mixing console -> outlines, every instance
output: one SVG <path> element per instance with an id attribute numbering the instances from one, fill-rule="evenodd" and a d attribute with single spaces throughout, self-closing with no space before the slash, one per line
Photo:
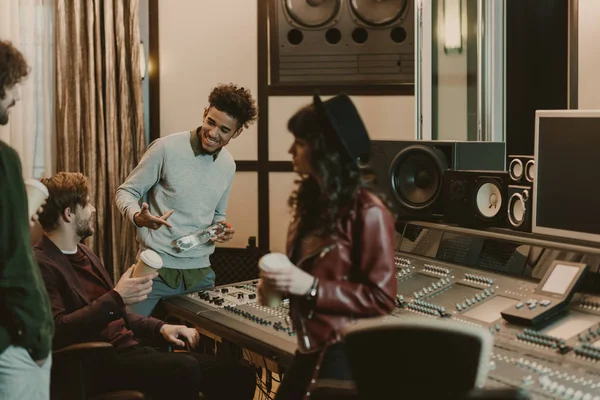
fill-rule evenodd
<path id="1" fill-rule="evenodd" d="M 212 308 L 221 309 L 243 305 L 256 303 L 257 299 L 256 290 L 256 282 L 242 282 L 233 286 L 227 286 L 216 288 L 211 290 L 190 294 L 187 296 L 203 304 Z"/>
<path id="2" fill-rule="evenodd" d="M 455 262 L 463 253 L 473 257 L 473 252 L 441 249 L 442 259 L 432 256 L 435 252 L 423 246 L 441 246 L 443 235 L 435 234 L 436 240 L 424 238 L 419 246 L 400 245 L 396 257 L 398 287 L 397 306 L 391 317 L 401 319 L 418 315 L 428 318 L 449 319 L 486 328 L 494 335 L 494 346 L 487 382 L 488 387 L 518 387 L 526 389 L 533 399 L 551 399 L 600 400 L 600 296 L 596 293 L 576 293 L 565 309 L 542 324 L 529 326 L 519 325 L 503 317 L 505 310 L 534 309 L 545 306 L 534 296 L 539 292 L 539 280 L 531 277 L 541 265 L 528 265 L 521 257 L 524 246 L 512 243 L 509 247 L 515 249 L 514 255 L 502 253 L 504 265 L 496 271 L 478 266 L 466 266 Z M 248 281 L 166 300 L 166 306 L 169 311 L 206 329 L 213 330 L 232 341 L 272 359 L 284 366 L 291 360 L 296 347 L 296 335 L 288 317 L 288 303 L 274 309 L 258 305 L 256 299 L 256 281 Z M 485 256 L 485 265 L 496 265 L 491 253 Z M 496 243 L 480 247 L 490 249 L 502 247 Z M 406 249 L 417 249 L 423 254 L 417 254 Z M 453 262 L 446 261 L 451 253 Z M 543 268 L 548 268 L 552 258 Z M 461 239 L 460 243 L 469 242 Z"/>

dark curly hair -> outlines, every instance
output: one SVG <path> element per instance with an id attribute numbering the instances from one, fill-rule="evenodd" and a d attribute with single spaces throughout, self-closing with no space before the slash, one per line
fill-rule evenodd
<path id="1" fill-rule="evenodd" d="M 75 210 L 77 205 L 84 207 L 88 204 L 89 188 L 88 180 L 82 173 L 66 172 L 60 172 L 49 178 L 42 178 L 40 181 L 48 188 L 49 196 L 42 212 L 39 217 L 39 221 L 45 231 L 49 232 L 59 227 L 58 222 L 64 210 L 68 208 Z"/>
<path id="2" fill-rule="evenodd" d="M 361 171 L 355 161 L 345 154 L 340 152 L 340 145 L 324 133 L 322 122 L 313 105 L 309 105 L 298 111 L 288 122 L 288 130 L 296 137 L 306 141 L 310 149 L 310 167 L 320 177 L 318 181 L 312 176 L 305 176 L 297 182 L 299 187 L 289 196 L 288 205 L 292 208 L 295 218 L 300 218 L 299 237 L 314 229 L 318 235 L 336 234 L 343 227 L 353 206 L 354 200 L 359 188 L 365 188 L 379 196 L 373 187 L 372 176 Z"/>
<path id="3" fill-rule="evenodd" d="M 216 108 L 221 111 L 226 113 L 237 120 L 239 124 L 239 128 L 243 127 L 247 129 L 249 125 L 257 120 L 258 110 L 255 100 L 253 99 L 249 90 L 232 83 L 227 84 L 221 84 L 213 88 L 208 98 L 210 106 Z"/>
<path id="4" fill-rule="evenodd" d="M 13 46 L 11 42 L 0 40 L 0 98 L 4 98 L 6 94 L 5 90 L 12 87 L 17 84 L 28 75 L 29 71 L 28 65 L 22 53 Z"/>

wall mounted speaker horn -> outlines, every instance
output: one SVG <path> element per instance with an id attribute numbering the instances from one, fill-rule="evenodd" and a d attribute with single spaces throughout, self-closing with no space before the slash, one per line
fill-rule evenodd
<path id="1" fill-rule="evenodd" d="M 508 170 L 511 180 L 511 184 L 518 185 L 529 185 L 533 184 L 535 175 L 535 163 L 534 156 L 516 155 L 508 155 L 509 163 Z"/>
<path id="2" fill-rule="evenodd" d="M 505 144 L 498 142 L 420 141 L 387 141 L 373 140 L 370 154 L 361 161 L 361 168 L 372 170 L 376 175 L 377 187 L 393 205 L 399 221 L 424 220 L 441 220 L 444 214 L 442 196 L 444 174 L 449 170 L 480 169 L 505 171 Z"/>
<path id="3" fill-rule="evenodd" d="M 270 0 L 269 9 L 271 65 L 271 85 L 357 85 L 361 86 L 373 84 L 414 84 L 414 36 L 414 0 Z"/>
<path id="4" fill-rule="evenodd" d="M 509 178 L 508 173 L 504 171 L 448 171 L 444 174 L 443 195 L 444 222 L 455 224 L 465 227 L 475 228 L 494 227 L 506 227 L 506 221 L 507 199 Z"/>
<path id="5" fill-rule="evenodd" d="M 525 186 L 509 185 L 508 190 L 508 200 L 507 211 L 508 227 L 514 230 L 531 232 L 532 212 L 532 186 Z"/>

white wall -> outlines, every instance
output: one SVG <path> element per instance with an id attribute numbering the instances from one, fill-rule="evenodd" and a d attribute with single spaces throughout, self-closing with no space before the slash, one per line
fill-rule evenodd
<path id="1" fill-rule="evenodd" d="M 209 92 L 216 83 L 230 81 L 246 86 L 257 95 L 257 0 L 175 0 L 159 2 L 160 87 L 161 95 L 161 136 L 193 128 L 199 125 Z M 372 138 L 377 139 L 415 139 L 414 96 L 353 96 Z M 258 236 L 258 208 L 256 173 L 237 173 L 228 209 L 228 219 L 236 229 L 236 238 L 227 246 L 242 247 L 246 245 L 248 236 Z M 310 97 L 271 97 L 269 103 L 269 159 L 290 161 L 287 150 L 291 142 L 291 136 L 286 129 L 287 121 L 297 109 L 310 101 Z M 282 252 L 289 218 L 287 199 L 293 187 L 294 173 L 272 173 L 270 177 L 270 249 Z M 255 124 L 227 146 L 237 160 L 257 160 L 257 128 Z"/>
<path id="2" fill-rule="evenodd" d="M 600 0 L 579 0 L 578 66 L 578 109 L 600 109 L 600 77 L 599 73 L 600 69 L 600 23 Z"/>
<path id="3" fill-rule="evenodd" d="M 442 0 L 437 3 L 437 22 L 438 32 L 434 32 L 438 39 L 438 47 L 431 49 L 437 52 L 438 69 L 437 67 L 438 81 L 437 127 L 438 125 L 437 140 L 468 140 L 467 117 L 468 112 L 467 107 L 467 45 L 466 41 L 467 31 L 467 5 L 466 1 L 461 2 L 462 24 L 462 53 L 446 53 L 444 49 L 445 37 L 445 18 Z"/>
<path id="4" fill-rule="evenodd" d="M 257 95 L 257 32 L 256 21 L 257 9 L 255 0 L 221 0 L 217 1 L 191 0 L 174 0 L 172 1 L 159 1 L 160 91 L 161 136 L 194 128 L 201 124 L 203 111 L 207 105 L 207 98 L 212 88 L 220 82 L 233 82 L 250 89 L 253 94 Z M 237 159 L 255 160 L 257 156 L 256 124 L 230 143 L 228 148 Z"/>

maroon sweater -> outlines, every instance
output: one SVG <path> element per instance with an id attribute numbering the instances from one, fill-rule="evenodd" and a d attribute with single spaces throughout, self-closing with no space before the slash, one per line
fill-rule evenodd
<path id="1" fill-rule="evenodd" d="M 99 341 L 109 342 L 119 348 L 137 345 L 138 339 L 155 340 L 162 340 L 159 331 L 164 323 L 156 318 L 149 318 L 133 313 L 125 306 L 119 294 L 113 290 L 112 280 L 99 259 L 87 246 L 79 243 L 77 253 L 72 255 L 63 254 L 48 237 L 44 236 L 40 242 L 35 246 L 34 250 L 50 300 L 53 318 L 55 323 L 55 333 L 52 348 L 57 349 L 76 343 Z"/>
<path id="2" fill-rule="evenodd" d="M 101 278 L 101 273 L 94 269 L 89 259 L 79 247 L 75 254 L 65 254 L 73 267 L 79 281 L 88 295 L 90 300 L 93 301 L 105 294 L 111 292 L 120 307 L 125 307 L 123 301 L 118 293 L 111 289 L 110 284 Z M 121 317 L 108 323 L 105 328 L 100 333 L 101 337 L 112 344 L 119 349 L 134 346 L 138 344 L 134 337 L 133 332 L 126 326 L 124 318 Z"/>

